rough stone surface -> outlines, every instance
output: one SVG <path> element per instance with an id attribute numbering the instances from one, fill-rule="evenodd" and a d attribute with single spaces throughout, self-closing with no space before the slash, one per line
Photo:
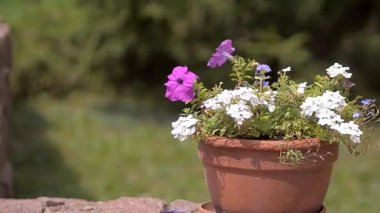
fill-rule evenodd
<path id="1" fill-rule="evenodd" d="M 9 131 L 9 117 L 10 111 L 11 97 L 9 85 L 9 76 L 12 66 L 10 28 L 5 24 L 0 21 L 0 197 L 8 197 L 12 196 L 12 167 L 9 161 L 8 151 Z"/>
<path id="2" fill-rule="evenodd" d="M 167 208 L 167 204 L 161 199 L 145 197 L 138 198 L 132 197 L 123 197 L 109 201 L 88 201 L 79 199 L 61 198 L 55 198 L 41 197 L 34 199 L 0 199 L 0 213 L 127 213 L 159 213 Z"/>
<path id="3" fill-rule="evenodd" d="M 31 199 L 22 200 L 4 199 L 0 199 L 0 213 L 42 213 L 43 206 L 42 205 L 40 201 Z"/>
<path id="4" fill-rule="evenodd" d="M 185 212 L 197 212 L 201 204 L 192 202 L 190 201 L 178 199 L 172 202 L 167 209 L 168 210 L 178 211 Z"/>
<path id="5" fill-rule="evenodd" d="M 166 207 L 166 203 L 162 200 L 154 198 L 135 198 L 123 197 L 112 201 L 104 202 L 98 202 L 100 212 L 123 212 L 136 213 L 145 212 L 158 213 Z"/>

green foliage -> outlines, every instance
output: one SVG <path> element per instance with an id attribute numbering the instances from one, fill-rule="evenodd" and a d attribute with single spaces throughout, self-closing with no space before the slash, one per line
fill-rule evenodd
<path id="1" fill-rule="evenodd" d="M 253 80 L 252 73 L 253 70 L 255 66 L 257 66 L 258 63 L 254 60 L 245 60 L 243 57 L 237 56 L 233 59 L 234 61 L 232 69 L 233 72 L 230 75 L 231 80 L 234 82 L 236 82 L 236 86 L 241 86 L 248 82 Z"/>
<path id="2" fill-rule="evenodd" d="M 295 165 L 302 163 L 305 157 L 304 157 L 302 152 L 300 150 L 290 149 L 289 150 L 281 152 L 279 158 L 280 162 L 284 164 Z"/>
<path id="3" fill-rule="evenodd" d="M 13 87 L 17 97 L 45 91 L 55 94 L 65 93 L 76 87 L 97 88 L 104 84 L 119 89 L 126 86 L 141 85 L 156 85 L 163 81 L 173 64 L 188 64 L 198 70 L 211 53 L 211 48 L 220 40 L 230 38 L 234 40 L 239 50 L 239 55 L 250 55 L 272 64 L 274 69 L 287 66 L 291 64 L 295 70 L 307 70 L 307 72 L 299 72 L 298 76 L 311 80 L 309 74 L 319 72 L 313 67 L 322 67 L 337 59 L 359 70 L 356 74 L 363 78 L 367 75 L 375 75 L 379 69 L 378 60 L 380 49 L 380 37 L 376 29 L 377 23 L 375 18 L 380 10 L 376 1 L 371 2 L 358 0 L 343 2 L 335 0 L 277 1 L 248 0 L 238 1 L 192 0 L 168 0 L 164 1 L 136 0 L 1 0 L 0 5 L 0 16 L 12 26 L 14 43 L 15 69 L 12 76 Z M 200 76 L 208 82 L 225 81 L 225 77 L 211 77 L 205 73 Z M 379 88 L 375 78 L 366 78 L 367 85 L 371 88 Z"/>
<path id="4" fill-rule="evenodd" d="M 79 87 L 85 86 L 83 82 L 98 82 L 99 78 L 93 74 L 91 67 L 96 59 L 96 51 L 99 40 L 96 35 L 90 34 L 93 24 L 89 18 L 90 10 L 79 5 L 77 0 L 55 0 L 23 1 L 13 0 L 0 3 L 0 14 L 4 16 L 4 19 L 10 23 L 13 32 L 12 35 L 14 43 L 14 67 L 15 71 L 12 74 L 12 83 L 16 96 L 22 96 L 30 94 L 34 94 L 43 91 L 48 91 L 54 94 L 66 93 L 68 88 Z"/>

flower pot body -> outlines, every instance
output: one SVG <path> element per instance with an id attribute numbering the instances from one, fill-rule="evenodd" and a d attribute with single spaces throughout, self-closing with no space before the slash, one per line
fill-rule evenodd
<path id="1" fill-rule="evenodd" d="M 311 139 L 288 141 L 270 141 L 233 139 L 213 136 L 204 140 L 199 143 L 199 157 L 203 161 L 205 176 L 212 202 L 216 212 L 231 213 L 245 212 L 254 213 L 298 213 L 312 213 L 319 212 L 326 194 L 329 183 L 334 161 L 336 161 L 338 154 L 338 144 L 333 144 L 321 142 L 317 139 Z M 296 165 L 287 165 L 279 162 L 280 152 L 289 149 L 297 149 L 303 151 L 305 158 L 302 164 Z"/>
<path id="2" fill-rule="evenodd" d="M 207 203 L 203 203 L 200 207 L 198 211 L 200 212 L 198 213 L 216 213 L 215 209 L 211 202 L 205 202 Z M 315 213 L 326 213 L 326 209 L 323 205 L 318 212 Z"/>

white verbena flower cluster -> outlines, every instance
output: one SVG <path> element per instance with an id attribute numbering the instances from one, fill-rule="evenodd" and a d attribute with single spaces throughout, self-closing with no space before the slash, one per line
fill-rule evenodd
<path id="1" fill-rule="evenodd" d="M 341 64 L 337 63 L 334 63 L 333 65 L 326 69 L 328 75 L 332 78 L 333 78 L 341 74 L 342 75 L 346 78 L 351 78 L 352 74 L 353 73 L 346 72 L 351 68 L 347 67 L 343 67 Z"/>
<path id="2" fill-rule="evenodd" d="M 304 82 L 299 84 L 297 89 L 297 93 L 304 94 L 304 91 L 307 85 L 307 82 Z"/>
<path id="3" fill-rule="evenodd" d="M 285 72 L 283 73 L 290 72 L 291 71 L 291 67 L 287 67 L 281 70 L 281 71 Z"/>
<path id="4" fill-rule="evenodd" d="M 324 112 L 327 110 L 334 110 L 342 107 L 346 105 L 345 98 L 341 96 L 339 92 L 325 91 L 321 96 L 311 97 L 307 97 L 303 104 L 301 105 L 302 113 L 306 116 L 311 116 L 315 113 L 320 114 L 319 112 Z"/>
<path id="5" fill-rule="evenodd" d="M 352 121 L 348 121 L 350 122 L 343 122 L 333 126 L 331 128 L 337 131 L 342 134 L 350 135 L 350 140 L 354 143 L 359 143 L 361 142 L 360 137 L 363 133 L 359 128 L 359 126 Z"/>
<path id="6" fill-rule="evenodd" d="M 240 101 L 236 104 L 232 104 L 226 107 L 226 113 L 235 120 L 238 125 L 242 125 L 245 120 L 251 118 L 253 115 L 252 111 L 250 109 L 249 105 L 247 105 L 244 101 Z"/>
<path id="7" fill-rule="evenodd" d="M 219 94 L 214 97 L 207 100 L 203 103 L 203 107 L 207 109 L 215 110 L 224 109 L 229 116 L 234 119 L 238 126 L 242 125 L 245 120 L 249 119 L 253 116 L 252 109 L 260 105 L 263 105 L 267 107 L 269 111 L 273 111 L 275 107 L 274 104 L 275 97 L 275 93 L 271 91 L 267 91 L 263 93 L 259 96 L 258 91 L 248 87 L 240 87 L 234 90 L 224 90 Z"/>
<path id="8" fill-rule="evenodd" d="M 175 139 L 176 138 L 180 140 L 180 141 L 184 141 L 185 140 L 190 136 L 194 134 L 196 130 L 195 126 L 198 121 L 198 120 L 193 117 L 192 115 L 189 115 L 185 117 L 184 116 L 180 116 L 178 120 L 174 122 L 172 122 L 172 129 L 171 133 Z"/>
<path id="9" fill-rule="evenodd" d="M 321 96 L 311 97 L 306 98 L 306 99 L 301 106 L 301 113 L 306 116 L 310 118 L 313 114 L 318 120 L 318 124 L 324 126 L 328 126 L 332 129 L 337 131 L 341 134 L 346 135 L 350 135 L 350 140 L 355 143 L 360 143 L 360 137 L 363 133 L 359 128 L 359 126 L 352 121 L 348 122 L 344 122 L 344 120 L 335 112 L 340 110 L 347 104 L 344 97 L 338 92 L 325 91 Z"/>
<path id="10" fill-rule="evenodd" d="M 262 104 L 266 106 L 269 112 L 273 112 L 275 109 L 275 100 L 277 93 L 277 91 L 267 91 L 263 93 L 262 92 L 262 96 L 261 98 Z"/>

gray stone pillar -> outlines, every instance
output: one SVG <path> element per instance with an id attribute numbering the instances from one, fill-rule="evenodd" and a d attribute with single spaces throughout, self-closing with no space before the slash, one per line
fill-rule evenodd
<path id="1" fill-rule="evenodd" d="M 11 96 L 9 84 L 9 77 L 12 65 L 12 60 L 10 30 L 9 26 L 5 24 L 0 21 L 0 197 L 10 197 L 13 195 L 12 184 L 12 168 L 9 157 L 9 130 L 10 124 L 9 120 L 11 105 Z"/>

